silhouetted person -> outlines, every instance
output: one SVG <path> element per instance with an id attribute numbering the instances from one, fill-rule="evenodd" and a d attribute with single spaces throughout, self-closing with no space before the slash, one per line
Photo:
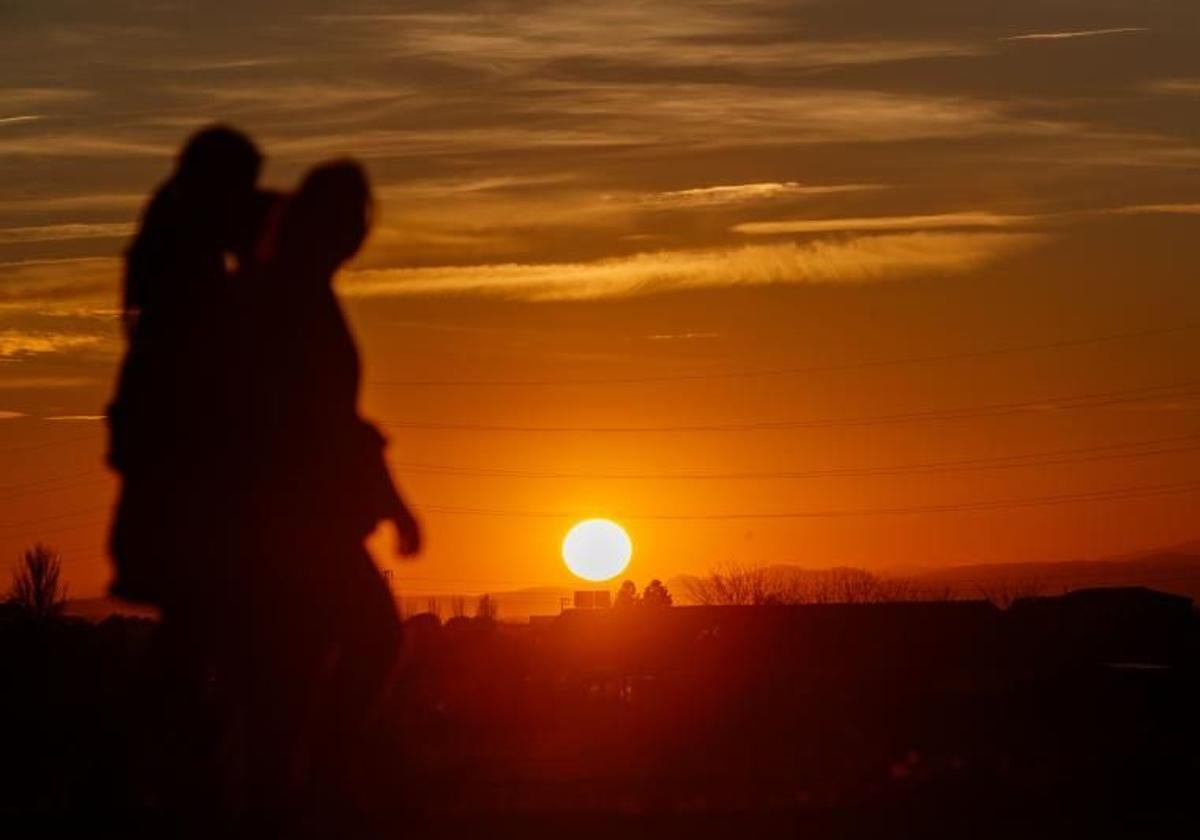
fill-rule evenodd
<path id="1" fill-rule="evenodd" d="M 351 795 L 349 777 L 363 755 L 364 737 L 397 658 L 401 630 L 391 594 L 365 549 L 364 540 L 383 519 L 395 523 L 400 554 L 416 553 L 420 533 L 386 469 L 384 437 L 356 413 L 361 377 L 357 349 L 331 285 L 336 271 L 362 247 L 373 207 L 365 173 L 350 161 L 316 167 L 289 199 L 254 188 L 262 158 L 249 140 L 231 129 L 215 126 L 189 140 L 170 179 L 155 193 L 128 254 L 123 316 L 130 345 L 110 411 L 110 462 L 124 479 L 112 530 L 113 595 L 158 605 L 162 610 L 161 659 L 172 673 L 164 706 L 183 710 L 177 726 L 195 742 L 225 740 L 230 726 L 205 715 L 218 706 L 241 719 L 246 761 L 245 807 L 270 814 L 290 810 L 320 791 L 344 803 Z M 198 766 L 192 780 L 179 779 L 175 790 L 193 789 L 178 802 L 195 810 L 220 805 L 216 774 L 198 767 L 215 756 L 194 743 L 175 757 Z"/>
<path id="2" fill-rule="evenodd" d="M 228 615 L 237 617 L 226 629 L 231 671 L 242 675 L 256 806 L 287 811 L 307 791 L 339 798 L 352 795 L 347 777 L 361 760 L 364 735 L 399 654 L 400 626 L 391 592 L 366 551 L 364 541 L 383 519 L 395 523 L 401 554 L 413 554 L 419 549 L 419 531 L 386 470 L 383 436 L 356 413 L 361 375 L 358 351 L 331 285 L 338 268 L 359 250 L 370 224 L 371 198 L 366 176 L 354 162 L 336 162 L 315 168 L 276 218 L 267 262 L 239 277 L 237 309 L 242 325 L 237 362 L 243 381 L 240 471 L 235 481 L 244 500 L 245 560 L 228 579 Z"/>
<path id="3" fill-rule="evenodd" d="M 231 277 L 226 265 L 229 255 L 246 253 L 255 236 L 255 183 L 263 158 L 250 140 L 233 129 L 217 125 L 200 131 L 185 145 L 173 174 L 154 194 L 126 256 L 122 316 L 129 344 L 108 414 L 110 427 L 109 463 L 122 475 L 123 484 L 110 539 L 116 574 L 109 590 L 118 597 L 164 606 L 180 598 L 190 599 L 195 582 L 189 562 L 211 525 L 206 516 L 203 470 L 213 464 L 206 451 L 214 445 L 210 413 L 218 404 L 211 399 L 223 370 L 213 353 L 227 332 Z"/>
<path id="4" fill-rule="evenodd" d="M 150 762 L 149 779 L 175 811 L 195 813 L 211 807 L 218 775 L 211 771 L 219 725 L 209 696 L 213 659 L 213 620 L 235 533 L 222 492 L 230 459 L 228 376 L 231 328 L 231 262 L 251 263 L 261 227 L 275 198 L 254 189 L 262 158 L 250 139 L 232 129 L 217 125 L 200 131 L 186 143 L 172 175 L 155 191 L 126 256 L 122 312 L 128 345 L 109 412 L 109 463 L 123 479 L 109 539 L 115 573 L 109 592 L 127 600 L 153 604 L 162 610 L 155 656 L 141 700 L 148 704 L 139 717 L 146 725 L 145 759 Z"/>

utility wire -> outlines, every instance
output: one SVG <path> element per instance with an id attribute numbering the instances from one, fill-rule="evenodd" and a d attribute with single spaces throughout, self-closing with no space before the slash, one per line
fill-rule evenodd
<path id="1" fill-rule="evenodd" d="M 386 421 L 381 424 L 387 428 L 448 431 L 540 433 L 666 433 L 689 432 L 733 432 L 864 426 L 923 421 L 946 421 L 1011 415 L 1039 411 L 1083 409 L 1140 402 L 1150 399 L 1189 397 L 1199 393 L 1200 380 L 1187 380 L 1181 382 L 1112 391 L 944 409 L 935 409 L 885 414 L 803 419 L 769 420 L 721 423 L 626 426 L 586 426 L 499 424 L 410 420 Z"/>
<path id="2" fill-rule="evenodd" d="M 633 521 L 646 520 L 669 521 L 712 521 L 768 519 L 807 519 L 904 515 L 935 513 L 977 512 L 1091 502 L 1101 502 L 1200 492 L 1200 480 L 1168 484 L 1140 486 L 1082 493 L 990 500 L 922 506 L 818 511 L 707 513 L 693 514 L 619 512 L 608 514 L 611 518 Z M 457 515 L 567 519 L 593 515 L 589 512 L 512 510 L 429 505 L 416 507 L 419 511 L 438 514 Z"/>
<path id="3" fill-rule="evenodd" d="M 1084 448 L 1053 450 L 1029 453 L 952 461 L 914 463 L 883 466 L 841 468 L 817 470 L 791 470 L 712 472 L 641 472 L 619 473 L 551 471 L 467 467 L 421 463 L 392 462 L 397 469 L 414 473 L 463 477 L 601 480 L 749 480 L 798 479 L 885 476 L 948 472 L 963 472 L 1090 463 L 1182 453 L 1200 450 L 1200 444 L 1185 446 L 1165 446 L 1170 443 L 1200 441 L 1200 435 L 1186 435 L 1177 437 Z M 1144 451 L 1117 451 L 1140 449 Z"/>
<path id="4" fill-rule="evenodd" d="M 1200 329 L 1200 324 L 1186 324 L 1160 328 L 1154 328 L 1058 341 L 999 347 L 953 353 L 923 355 L 837 364 L 751 369 L 698 371 L 689 373 L 579 379 L 575 378 L 443 379 L 369 380 L 370 384 L 388 387 L 541 386 L 571 385 L 578 386 L 656 383 L 736 378 L 777 377 L 972 359 L 993 356 L 1067 348 L 1175 334 Z"/>

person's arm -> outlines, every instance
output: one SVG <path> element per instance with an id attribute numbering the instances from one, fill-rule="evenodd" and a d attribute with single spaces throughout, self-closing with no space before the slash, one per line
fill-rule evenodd
<path id="1" fill-rule="evenodd" d="M 371 442 L 371 452 L 367 466 L 371 496 L 380 506 L 381 518 L 394 524 L 398 540 L 397 551 L 400 556 L 411 557 L 419 553 L 422 541 L 420 526 L 411 510 L 405 502 L 388 469 L 384 456 L 387 440 L 372 424 L 360 420 L 365 434 Z"/>

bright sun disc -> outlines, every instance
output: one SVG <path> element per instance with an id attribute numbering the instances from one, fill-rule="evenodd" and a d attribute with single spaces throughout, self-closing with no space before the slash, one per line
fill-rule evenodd
<path id="1" fill-rule="evenodd" d="M 577 576 L 586 580 L 599 582 L 611 579 L 624 571 L 629 564 L 632 553 L 632 545 L 628 534 L 616 523 L 603 519 L 591 519 L 579 523 L 572 527 L 565 537 L 562 548 L 563 558 L 568 568 Z"/>

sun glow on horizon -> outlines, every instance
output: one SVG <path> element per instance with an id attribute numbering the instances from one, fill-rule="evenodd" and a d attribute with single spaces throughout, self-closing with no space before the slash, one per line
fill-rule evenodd
<path id="1" fill-rule="evenodd" d="M 585 580 L 596 582 L 609 580 L 620 574 L 628 567 L 632 554 L 632 543 L 626 531 L 616 523 L 606 519 L 590 519 L 578 523 L 572 527 L 565 537 L 562 548 L 563 559 L 572 573 Z"/>

